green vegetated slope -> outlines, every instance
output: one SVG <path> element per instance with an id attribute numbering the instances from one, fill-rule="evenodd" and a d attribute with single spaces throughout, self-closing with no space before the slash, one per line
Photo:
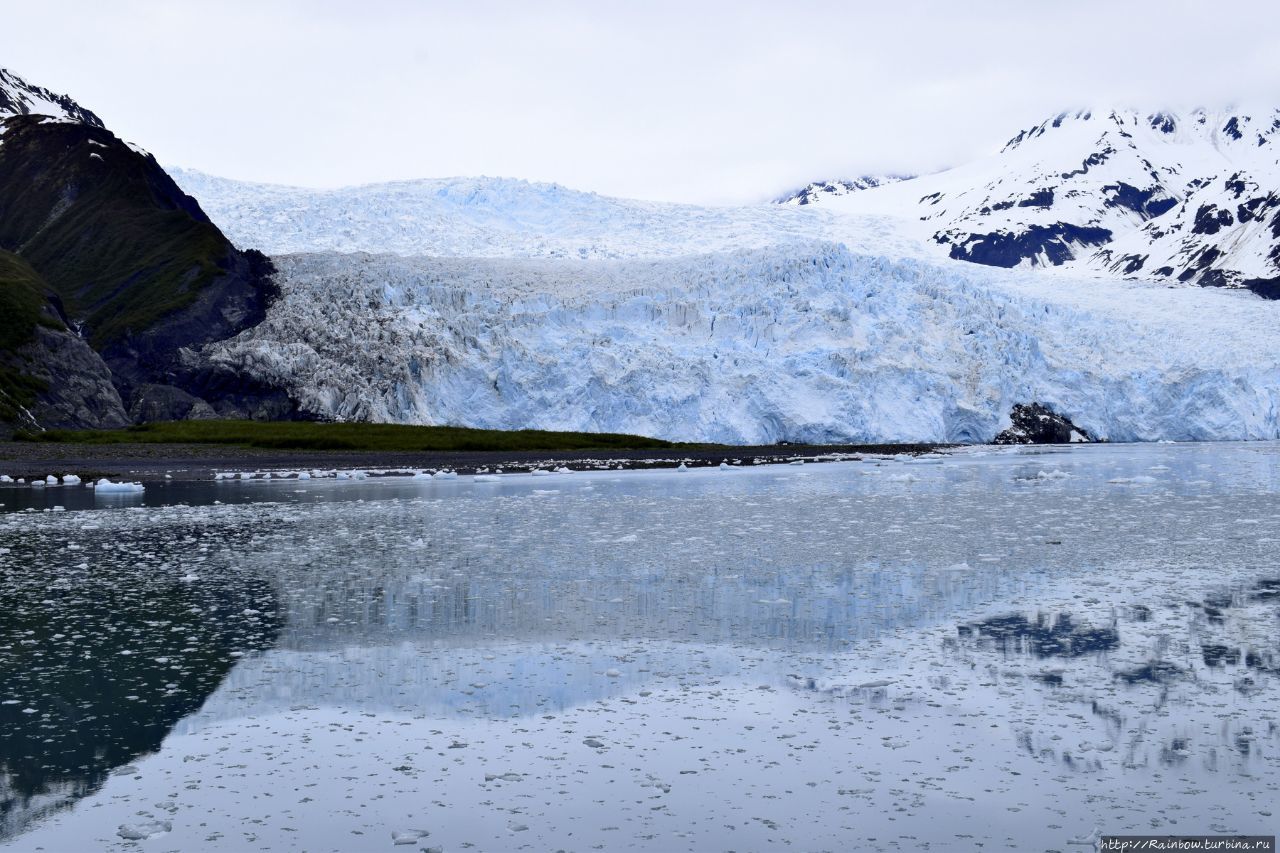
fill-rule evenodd
<path id="1" fill-rule="evenodd" d="M 68 314 L 83 322 L 95 350 L 190 303 L 201 288 L 225 269 L 234 250 L 192 199 L 184 194 L 153 158 L 126 145 L 105 129 L 82 124 L 49 121 L 36 116 L 17 116 L 7 119 L 0 154 L 0 248 L 20 255 L 62 301 Z"/>
<path id="2" fill-rule="evenodd" d="M 445 427 L 357 423 L 329 423 L 286 421 L 273 422 L 205 420 L 145 424 L 118 430 L 53 430 L 37 433 L 18 433 L 18 439 L 101 444 L 130 443 L 206 443 L 277 449 L 407 451 L 483 451 L 633 449 L 674 447 L 679 445 L 658 439 L 621 434 L 560 432 L 533 430 L 506 431 Z"/>
<path id="3" fill-rule="evenodd" d="M 20 257 L 10 252 L 0 250 L 0 317 L 4 318 L 0 325 L 0 352 L 12 352 L 33 338 L 36 324 L 42 320 L 47 323 L 54 323 L 52 319 L 43 316 L 46 303 L 46 286 L 34 269 Z"/>
<path id="4" fill-rule="evenodd" d="M 11 421 L 17 418 L 21 407 L 29 407 L 34 401 L 37 394 L 44 389 L 43 383 L 28 376 L 23 369 L 23 360 L 16 351 L 35 338 L 37 324 L 42 324 L 59 329 L 64 326 L 47 310 L 47 289 L 40 277 L 23 259 L 12 253 L 0 250 L 0 358 L 0 421 Z"/>

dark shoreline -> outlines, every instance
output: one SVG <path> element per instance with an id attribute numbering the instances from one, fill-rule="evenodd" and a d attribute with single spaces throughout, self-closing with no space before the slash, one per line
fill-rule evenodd
<path id="1" fill-rule="evenodd" d="M 104 477 L 145 481 L 212 479 L 215 472 L 375 469 L 450 469 L 466 475 L 482 468 L 522 471 L 561 465 L 580 470 L 609 468 L 639 469 L 673 467 L 683 463 L 690 467 L 718 465 L 723 461 L 750 465 L 804 460 L 811 461 L 867 455 L 924 454 L 955 445 L 941 444 L 793 445 L 687 447 L 630 450 L 437 452 L 276 450 L 212 444 L 89 444 L 30 442 L 1 442 L 0 447 L 0 474 L 28 480 L 73 472 L 84 479 Z"/>

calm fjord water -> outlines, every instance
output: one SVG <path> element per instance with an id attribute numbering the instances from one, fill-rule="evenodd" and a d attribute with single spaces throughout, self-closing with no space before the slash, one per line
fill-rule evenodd
<path id="1" fill-rule="evenodd" d="M 151 486 L 143 497 L 97 496 L 86 488 L 0 489 L 0 845 L 23 850 L 143 849 L 147 850 L 628 849 L 642 850 L 1079 849 L 1099 833 L 1277 832 L 1280 776 L 1280 449 L 1275 443 L 964 450 L 948 456 L 673 473 L 609 472 L 500 479 L 234 482 Z"/>

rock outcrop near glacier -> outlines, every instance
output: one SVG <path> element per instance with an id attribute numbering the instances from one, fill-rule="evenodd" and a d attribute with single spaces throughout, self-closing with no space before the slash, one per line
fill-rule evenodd
<path id="1" fill-rule="evenodd" d="M 1085 430 L 1043 404 L 1033 403 L 1015 405 L 1011 412 L 1011 426 L 995 436 L 994 444 L 1049 444 L 1088 443 L 1094 441 L 1093 437 Z"/>

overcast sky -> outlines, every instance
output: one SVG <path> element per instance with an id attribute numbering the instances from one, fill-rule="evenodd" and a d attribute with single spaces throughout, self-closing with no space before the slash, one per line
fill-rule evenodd
<path id="1" fill-rule="evenodd" d="M 1272 2 L 1033 2 L 707 2 L 439 3 L 384 0 L 269 2 L 1 1 L 0 65 L 92 108 L 119 135 L 152 151 L 163 162 L 242 179 L 325 187 L 420 176 L 497 175 L 551 181 L 611 195 L 711 203 L 755 201 L 812 179 L 886 171 L 929 171 L 992 151 L 1019 129 L 1067 107 L 1106 105 L 1224 105 L 1241 100 L 1280 104 L 1280 14 Z"/>

